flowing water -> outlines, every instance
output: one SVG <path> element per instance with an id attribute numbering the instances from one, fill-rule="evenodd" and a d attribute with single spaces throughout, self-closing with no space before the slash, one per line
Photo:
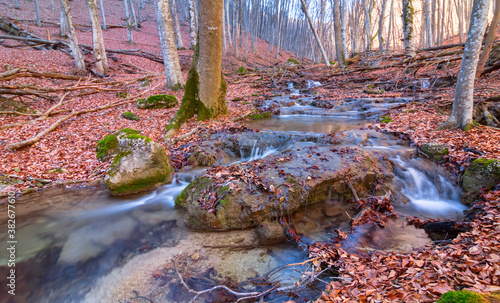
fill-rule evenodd
<path id="1" fill-rule="evenodd" d="M 16 220 L 19 243 L 17 253 L 17 293 L 15 299 L 2 296 L 0 302 L 135 302 L 189 302 L 192 297 L 181 284 L 170 260 L 180 253 L 179 268 L 190 287 L 201 290 L 223 283 L 241 291 L 265 290 L 267 286 L 251 281 L 265 275 L 274 268 L 308 259 L 306 254 L 289 244 L 265 246 L 259 244 L 255 230 L 245 230 L 218 232 L 200 232 L 187 229 L 184 223 L 184 211 L 174 208 L 174 200 L 195 176 L 202 174 L 203 167 L 178 172 L 171 184 L 162 186 L 154 191 L 123 197 L 112 197 L 105 188 L 65 189 L 53 189 L 20 197 L 17 204 L 25 209 Z M 373 139 L 367 142 L 363 148 L 384 153 L 396 163 L 395 183 L 400 195 L 409 203 L 396 206 L 396 210 L 406 215 L 434 218 L 458 219 L 465 207 L 460 204 L 458 190 L 434 164 L 415 157 L 415 150 L 391 142 Z M 303 132 L 327 133 L 358 128 L 368 123 L 359 110 L 319 116 L 313 114 L 318 111 L 314 106 L 295 103 L 287 114 L 247 124 L 254 128 Z M 386 229 L 362 224 L 344 242 L 345 249 L 354 252 L 380 250 L 395 250 L 403 252 L 422 247 L 431 242 L 423 230 L 408 226 L 402 218 L 388 221 Z M 348 231 L 350 218 L 356 215 L 355 206 L 345 201 L 329 200 L 312 205 L 307 205 L 292 216 L 292 223 L 305 242 L 328 241 L 337 230 Z M 251 161 L 279 152 L 282 148 L 264 145 L 254 141 L 251 150 L 240 151 L 242 161 Z M 284 285 L 292 285 L 300 279 L 300 273 L 290 268 L 272 277 L 271 281 L 279 281 Z M 306 302 L 316 297 L 321 290 L 313 287 L 293 298 L 297 302 Z M 216 292 L 199 299 L 206 302 L 235 301 L 224 293 Z M 0 257 L 0 274 L 7 274 L 7 258 L 3 253 Z M 265 299 L 270 302 L 284 302 L 290 298 L 285 295 L 274 295 Z M 308 114 L 291 114 L 299 108 L 312 109 Z M 308 82 L 307 87 L 322 85 L 316 82 Z M 299 91 L 290 86 L 291 94 L 298 95 Z M 2 246 L 6 243 L 6 235 L 2 233 Z M 281 102 L 286 96 L 271 101 Z M 306 142 L 300 142 L 295 145 L 313 144 Z M 6 291 L 2 284 L 0 291 Z"/>

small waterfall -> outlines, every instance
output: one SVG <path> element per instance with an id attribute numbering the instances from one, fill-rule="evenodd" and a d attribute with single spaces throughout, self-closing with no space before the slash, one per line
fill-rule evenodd
<path id="1" fill-rule="evenodd" d="M 240 148 L 240 154 L 242 158 L 241 162 L 253 161 L 254 160 L 263 158 L 268 156 L 278 151 L 278 149 L 273 147 L 274 146 L 267 146 L 262 148 L 257 146 L 257 141 L 254 141 L 254 142 L 250 151 L 250 155 L 248 157 L 246 154 L 244 150 Z"/>
<path id="2" fill-rule="evenodd" d="M 429 175 L 424 173 L 420 168 L 425 165 L 422 159 L 416 159 L 405 162 L 398 157 L 392 160 L 398 163 L 402 167 L 406 167 L 406 172 L 399 168 L 397 180 L 401 185 L 401 193 L 410 200 L 409 205 L 426 216 L 445 216 L 449 217 L 460 216 L 466 207 L 460 203 L 460 198 L 458 190 L 455 186 L 443 177 L 437 170 L 433 172 L 434 177 L 430 179 Z"/>
<path id="3" fill-rule="evenodd" d="M 311 80 L 307 80 L 306 83 L 306 88 L 312 88 L 322 86 L 322 84 L 320 82 Z"/>

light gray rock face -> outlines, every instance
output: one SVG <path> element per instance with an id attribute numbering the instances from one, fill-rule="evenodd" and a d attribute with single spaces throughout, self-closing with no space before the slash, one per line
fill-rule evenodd
<path id="1" fill-rule="evenodd" d="M 160 185 L 171 181 L 174 170 L 164 149 L 160 144 L 153 142 L 150 138 L 135 134 L 131 135 L 127 135 L 119 136 L 119 151 L 106 174 L 105 183 L 114 195 L 122 195 L 144 191 L 153 189 Z"/>
<path id="2" fill-rule="evenodd" d="M 447 145 L 443 144 L 436 143 L 430 142 L 432 143 L 426 143 L 422 144 L 420 148 L 422 152 L 430 158 L 435 160 L 437 161 L 441 161 L 443 156 L 449 154 L 449 148 Z"/>

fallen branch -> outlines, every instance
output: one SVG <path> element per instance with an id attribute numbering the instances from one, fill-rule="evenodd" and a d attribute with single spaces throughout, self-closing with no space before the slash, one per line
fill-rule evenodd
<path id="1" fill-rule="evenodd" d="M 20 142 L 8 144 L 5 148 L 13 150 L 32 145 L 38 142 L 41 138 L 55 129 L 64 122 L 69 119 L 82 114 L 99 111 L 105 109 L 113 107 L 122 105 L 135 100 L 139 97 L 151 90 L 156 88 L 162 84 L 158 84 L 158 85 L 152 88 L 146 90 L 135 96 L 130 97 L 123 101 L 119 101 L 110 103 L 102 106 L 90 109 L 78 111 L 70 114 L 66 116 L 59 119 L 43 131 L 39 133 L 35 136 L 29 139 Z M 46 114 L 50 112 L 55 107 L 52 107 Z"/>

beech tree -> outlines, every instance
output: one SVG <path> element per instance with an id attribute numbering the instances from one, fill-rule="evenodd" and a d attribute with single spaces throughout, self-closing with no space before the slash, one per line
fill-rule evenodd
<path id="1" fill-rule="evenodd" d="M 180 89 L 183 85 L 182 75 L 176 46 L 172 19 L 170 5 L 168 0 L 155 0 L 155 4 L 159 34 L 160 38 L 166 77 L 167 77 L 167 86 L 175 90 Z"/>
<path id="2" fill-rule="evenodd" d="M 413 17 L 414 11 L 413 4 L 413 0 L 403 0 L 403 12 L 402 16 L 403 20 L 403 37 L 405 54 L 410 57 L 414 57 L 416 55 L 414 43 L 414 32 Z"/>
<path id="3" fill-rule="evenodd" d="M 223 29 L 223 0 L 214 0 L 212 1 L 200 1 L 198 12 L 198 41 L 195 48 L 195 54 L 189 71 L 185 89 L 185 93 L 178 111 L 167 127 L 166 138 L 172 136 L 180 126 L 184 122 L 196 114 L 198 120 L 207 120 L 227 113 L 225 100 L 226 90 L 226 83 L 222 73 Z"/>
<path id="4" fill-rule="evenodd" d="M 302 9 L 309 23 L 311 30 L 313 33 L 319 48 L 320 48 L 321 53 L 326 66 L 329 67 L 330 65 L 328 58 L 322 44 L 314 25 L 313 21 L 307 9 L 307 4 L 306 6 L 305 0 L 301 0 Z"/>
<path id="5" fill-rule="evenodd" d="M 448 120 L 441 125 L 438 129 L 458 128 L 467 131 L 473 126 L 473 93 L 476 70 L 482 43 L 484 33 L 486 28 L 489 5 L 490 0 L 474 0 L 469 27 L 461 65 L 458 76 L 453 105 L 452 112 Z"/>
<path id="6" fill-rule="evenodd" d="M 347 63 L 345 57 L 344 49 L 341 35 L 341 31 L 340 8 L 340 3 L 339 5 L 340 0 L 332 0 L 332 5 L 334 21 L 335 43 L 336 55 L 339 66 L 341 70 L 345 70 Z"/>
<path id="7" fill-rule="evenodd" d="M 86 0 L 89 11 L 91 21 L 92 29 L 93 51 L 95 61 L 95 65 L 98 72 L 103 73 L 108 72 L 109 68 L 107 58 L 101 27 L 99 20 L 96 0 Z"/>
<path id="8" fill-rule="evenodd" d="M 85 65 L 83 57 L 79 48 L 77 39 L 68 2 L 68 0 L 60 0 L 60 6 L 66 22 L 68 38 L 69 38 L 70 47 L 77 69 L 77 73 L 85 73 Z"/>
<path id="9" fill-rule="evenodd" d="M 492 47 L 494 38 L 495 38 L 496 29 L 500 20 L 500 0 L 495 0 L 495 9 L 493 19 L 491 22 L 487 36 L 484 43 L 485 44 L 479 60 L 476 75 L 476 77 L 480 77 L 482 73 Z"/>

